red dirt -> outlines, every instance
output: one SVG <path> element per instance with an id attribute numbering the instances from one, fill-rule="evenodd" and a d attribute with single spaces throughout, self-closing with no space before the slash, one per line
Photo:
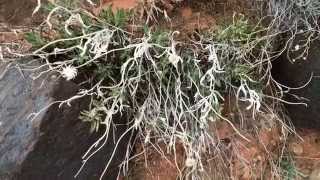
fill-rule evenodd
<path id="1" fill-rule="evenodd" d="M 274 174 L 270 166 L 269 160 L 274 158 L 275 161 L 281 154 L 281 148 L 283 147 L 284 143 L 281 138 L 281 132 L 276 128 L 261 130 L 257 135 L 257 137 L 247 134 L 245 136 L 252 141 L 248 142 L 236 135 L 228 123 L 222 122 L 217 125 L 216 133 L 219 134 L 220 140 L 221 142 L 227 139 L 231 140 L 227 150 L 231 154 L 225 161 L 228 165 L 231 171 L 228 173 L 232 178 L 240 180 L 247 180 L 256 179 L 263 175 L 264 179 L 281 178 L 276 174 Z M 143 154 L 139 159 L 134 162 L 133 171 L 129 179 L 133 177 L 133 180 L 171 180 L 179 179 L 179 171 L 174 165 L 175 159 L 172 153 L 170 154 L 165 154 L 166 159 L 155 150 L 151 148 L 145 156 Z M 300 134 L 304 141 L 301 141 L 298 136 L 291 137 L 288 144 L 289 148 L 289 153 L 293 155 L 295 166 L 299 172 L 301 172 L 306 176 L 314 176 L 320 169 L 320 140 L 319 142 L 320 132 L 309 131 Z M 216 161 L 210 160 L 205 168 L 208 172 L 207 177 L 216 177 L 219 170 L 214 170 L 216 166 L 215 162 L 221 163 L 221 160 Z M 181 146 L 177 145 L 177 160 L 179 167 L 183 167 L 184 161 L 185 161 L 184 150 Z M 146 164 L 143 157 L 147 158 Z M 161 150 L 165 151 L 164 146 Z M 142 152 L 141 148 L 138 152 Z M 209 157 L 206 159 L 213 159 Z"/>
<path id="2" fill-rule="evenodd" d="M 3 56 L 3 58 L 10 58 L 14 57 L 10 52 L 9 54 L 8 48 L 14 53 L 25 53 L 29 51 L 31 49 L 32 45 L 27 42 L 24 38 L 23 32 L 11 32 L 9 31 L 5 32 L 1 32 L 0 30 L 0 46 L 1 50 L 0 52 L 0 56 Z"/>
<path id="3" fill-rule="evenodd" d="M 39 24 L 41 21 L 41 19 L 38 14 L 37 14 L 32 17 L 32 13 L 34 9 L 36 6 L 36 0 L 1 0 L 0 3 L 0 7 L 6 9 L 0 11 L 0 23 L 4 23 L 9 24 L 13 26 L 29 26 Z"/>
<path id="4" fill-rule="evenodd" d="M 121 9 L 131 9 L 138 5 L 137 0 L 101 0 L 101 6 L 105 7 L 106 6 L 112 5 L 112 7 L 114 10 Z"/>
<path id="5" fill-rule="evenodd" d="M 159 154 L 159 152 L 151 147 L 149 146 L 145 156 L 141 156 L 137 159 L 136 159 L 134 163 L 134 167 L 130 167 L 133 171 L 129 179 L 136 180 L 176 180 L 179 175 L 179 169 L 183 168 L 184 162 L 184 150 L 182 146 L 178 144 L 176 146 L 176 156 L 173 155 L 173 153 L 167 153 L 167 150 L 164 144 L 158 145 L 163 154 Z M 137 153 L 141 153 L 144 148 L 136 146 L 138 150 L 137 149 Z M 146 159 L 143 158 L 146 157 Z"/>
<path id="6" fill-rule="evenodd" d="M 320 163 L 320 132 L 318 132 L 314 130 L 303 130 L 299 133 L 302 139 L 296 138 L 294 138 L 290 139 L 289 144 L 290 151 L 291 151 L 296 161 L 296 168 L 300 171 L 307 175 L 311 173 L 314 169 L 319 169 Z"/>
<path id="7" fill-rule="evenodd" d="M 114 12 L 118 10 L 119 9 L 123 9 L 128 10 L 132 9 L 138 5 L 138 4 L 137 0 L 100 0 L 99 5 L 98 7 L 95 7 L 91 10 L 89 10 L 93 12 L 93 14 L 98 15 L 101 11 L 102 10 L 112 5 L 112 9 Z"/>

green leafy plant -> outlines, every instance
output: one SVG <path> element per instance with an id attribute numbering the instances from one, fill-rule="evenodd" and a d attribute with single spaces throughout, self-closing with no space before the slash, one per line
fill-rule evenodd
<path id="1" fill-rule="evenodd" d="M 99 17 L 105 21 L 106 23 L 111 24 L 117 27 L 122 28 L 126 25 L 129 19 L 131 13 L 123 9 L 119 9 L 113 13 L 112 6 L 110 6 L 105 9 L 103 9 L 101 13 L 100 12 Z"/>
<path id="2" fill-rule="evenodd" d="M 290 157 L 286 157 L 282 158 L 282 159 L 280 163 L 281 168 L 283 169 L 283 175 L 282 175 L 285 180 L 295 180 L 298 176 L 299 173 L 298 172 L 294 164 L 294 162 L 292 158 Z"/>
<path id="3" fill-rule="evenodd" d="M 24 37 L 28 42 L 29 43 L 33 46 L 31 47 L 38 48 L 46 44 L 47 43 L 45 39 L 41 37 L 42 36 L 38 33 L 34 32 L 28 32 L 24 34 Z"/>
<path id="4" fill-rule="evenodd" d="M 245 18 L 245 16 L 240 14 L 239 16 L 235 15 L 234 15 L 232 24 L 222 28 L 220 28 L 216 34 L 219 41 L 230 41 L 240 43 L 246 43 L 250 41 L 255 37 L 255 33 L 257 30 L 249 24 L 248 19 Z"/>

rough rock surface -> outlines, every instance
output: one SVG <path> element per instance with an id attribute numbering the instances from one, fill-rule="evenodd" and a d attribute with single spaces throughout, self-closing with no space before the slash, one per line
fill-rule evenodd
<path id="1" fill-rule="evenodd" d="M 99 137 L 99 133 L 89 133 L 89 124 L 82 122 L 78 119 L 80 111 L 87 107 L 88 100 L 84 99 L 78 100 L 73 102 L 71 107 L 66 106 L 58 107 L 58 104 L 54 105 L 33 119 L 29 117 L 30 113 L 37 112 L 44 107 L 55 100 L 63 100 L 73 95 L 77 92 L 78 88 L 74 83 L 52 78 L 52 76 L 45 76 L 34 81 L 29 77 L 31 73 L 27 71 L 20 71 L 12 64 L 5 74 L 6 64 L 0 64 L 0 180 L 7 180 L 18 179 L 25 180 L 71 180 L 81 165 L 81 157 L 92 143 Z M 99 179 L 101 173 L 114 148 L 114 141 L 108 141 L 105 147 L 90 160 L 78 177 L 77 179 Z M 105 178 L 109 180 L 115 179 L 118 174 L 118 165 L 124 154 L 123 150 L 129 141 L 125 138 L 120 144 L 110 168 Z M 115 139 L 126 130 L 126 126 L 119 124 L 115 133 Z"/>
<path id="2" fill-rule="evenodd" d="M 46 83 L 41 87 L 41 79 L 34 81 L 27 77 L 31 74 L 20 71 L 12 65 L 8 64 L 3 64 L 0 68 L 1 75 L 0 88 L 0 166 L 0 175 L 11 174 L 19 169 L 17 168 L 24 160 L 33 147 L 39 135 L 39 124 L 44 115 L 44 113 L 39 114 L 38 118 L 32 119 L 28 117 L 31 113 L 38 111 L 52 101 L 49 95 L 52 88 L 52 84 Z"/>
<path id="3" fill-rule="evenodd" d="M 315 128 L 320 129 L 320 87 L 320 45 L 320 40 L 317 40 L 311 43 L 308 55 L 305 59 L 299 59 L 293 63 L 288 60 L 285 55 L 279 59 L 274 62 L 273 67 L 273 75 L 276 80 L 281 83 L 287 86 L 292 87 L 300 87 L 305 85 L 309 81 L 311 76 L 313 75 L 311 82 L 304 88 L 289 91 L 291 93 L 303 98 L 299 100 L 295 97 L 291 95 L 286 95 L 285 100 L 292 102 L 303 102 L 309 105 L 306 107 L 302 105 L 291 105 L 287 104 L 286 107 L 289 115 L 294 125 L 298 128 Z M 297 38 L 297 43 L 303 43 L 303 40 Z M 300 50 L 295 53 L 299 55 Z"/>

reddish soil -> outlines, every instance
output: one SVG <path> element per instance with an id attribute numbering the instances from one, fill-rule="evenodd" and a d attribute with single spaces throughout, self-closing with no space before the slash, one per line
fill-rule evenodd
<path id="1" fill-rule="evenodd" d="M 284 144 L 280 131 L 276 128 L 265 130 L 261 130 L 256 137 L 248 134 L 245 136 L 252 141 L 248 142 L 237 136 L 228 123 L 223 122 L 218 125 L 218 129 L 216 129 L 216 133 L 219 134 L 221 142 L 225 142 L 226 139 L 230 140 L 226 150 L 227 156 L 224 160 L 225 164 L 229 168 L 223 167 L 217 167 L 224 162 L 208 154 L 205 168 L 208 174 L 203 179 L 210 179 L 214 177 L 217 179 L 226 178 L 227 175 L 234 179 L 243 180 L 249 180 L 263 177 L 263 179 L 281 179 L 280 175 L 273 172 L 275 171 L 270 165 L 270 160 L 276 161 L 281 155 L 281 151 Z M 146 155 L 142 155 L 134 161 L 131 174 L 127 179 L 132 180 L 173 180 L 178 179 L 181 177 L 179 172 L 174 163 L 176 159 L 180 169 L 183 169 L 185 159 L 184 150 L 181 146 L 177 145 L 178 149 L 176 158 L 172 152 L 164 155 L 159 154 L 159 152 L 150 148 Z M 290 138 L 286 146 L 290 147 L 288 154 L 292 154 L 294 166 L 298 172 L 302 173 L 305 177 L 309 177 L 313 180 L 318 180 L 320 177 L 320 140 L 319 142 L 320 132 L 310 131 L 306 132 L 301 132 L 302 141 L 297 135 Z M 141 152 L 141 148 L 138 148 L 138 152 Z M 301 179 L 301 177 L 296 177 L 297 179 Z M 162 148 L 164 152 L 166 150 Z"/>
<path id="2" fill-rule="evenodd" d="M 302 139 L 294 138 L 290 139 L 289 143 L 290 151 L 292 152 L 293 156 L 296 160 L 296 168 L 303 173 L 303 174 L 308 175 L 314 171 L 319 171 L 320 169 L 320 133 L 315 130 L 303 130 L 299 133 Z M 320 178 L 320 173 L 318 176 L 319 180 Z"/>
<path id="3" fill-rule="evenodd" d="M 12 26 L 32 26 L 41 22 L 41 17 L 40 19 L 39 15 L 34 15 L 32 18 L 32 13 L 34 9 L 36 6 L 36 0 L 1 0 L 0 3 L 0 23 L 4 23 L 9 24 Z"/>
<path id="4" fill-rule="evenodd" d="M 88 11 L 91 11 L 93 14 L 98 15 L 101 11 L 102 10 L 109 7 L 110 6 L 112 6 L 112 9 L 114 12 L 118 10 L 119 9 L 123 9 L 128 10 L 132 9 L 138 5 L 138 4 L 137 0 L 100 0 L 98 6 L 91 9 Z M 87 9 L 86 7 L 85 9 Z"/>
<path id="5" fill-rule="evenodd" d="M 32 12 L 36 6 L 37 0 L 1 0 L 0 3 L 0 49 L 1 47 L 0 54 L 5 58 L 11 58 L 14 56 L 8 52 L 8 48 L 15 53 L 23 53 L 28 51 L 31 47 L 24 38 L 24 32 L 29 31 L 33 27 L 35 27 L 41 23 L 42 19 L 41 15 L 39 13 L 32 16 Z"/>
<path id="6" fill-rule="evenodd" d="M 27 42 L 24 38 L 23 32 L 13 32 L 9 31 L 1 32 L 0 30 L 0 46 L 1 50 L 0 52 L 2 57 L 5 58 L 11 58 L 13 57 L 12 53 L 10 53 L 8 49 L 9 48 L 11 52 L 16 53 L 25 53 L 29 51 L 32 46 Z"/>
<path id="7" fill-rule="evenodd" d="M 132 172 L 128 178 L 128 179 L 133 180 L 176 180 L 180 175 L 181 170 L 184 165 L 184 149 L 180 144 L 176 145 L 176 155 L 172 151 L 168 153 L 164 144 L 160 144 L 157 150 L 150 146 L 148 148 L 145 156 L 141 156 L 136 159 L 135 162 L 131 168 Z M 137 145 L 137 153 L 141 153 L 143 150 L 142 146 L 138 147 Z M 161 154 L 158 153 L 160 149 Z"/>
<path id="8" fill-rule="evenodd" d="M 104 7 L 111 5 L 112 5 L 112 6 L 114 10 L 119 9 L 130 9 L 134 8 L 138 4 L 137 0 L 101 0 L 101 5 Z"/>

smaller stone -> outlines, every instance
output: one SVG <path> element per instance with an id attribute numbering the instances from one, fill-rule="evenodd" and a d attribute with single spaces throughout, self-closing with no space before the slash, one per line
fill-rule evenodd
<path id="1" fill-rule="evenodd" d="M 187 158 L 185 163 L 186 165 L 186 167 L 194 167 L 196 164 L 196 160 L 193 158 Z"/>
<path id="2" fill-rule="evenodd" d="M 51 80 L 53 80 L 57 79 L 57 75 L 53 74 L 52 76 L 51 74 Z"/>
<path id="3" fill-rule="evenodd" d="M 292 143 L 290 146 L 291 151 L 296 155 L 302 155 L 304 151 L 302 146 L 300 144 L 296 143 Z"/>
<path id="4" fill-rule="evenodd" d="M 262 159 L 263 159 L 261 155 L 258 155 L 256 158 L 257 161 L 262 161 Z"/>

